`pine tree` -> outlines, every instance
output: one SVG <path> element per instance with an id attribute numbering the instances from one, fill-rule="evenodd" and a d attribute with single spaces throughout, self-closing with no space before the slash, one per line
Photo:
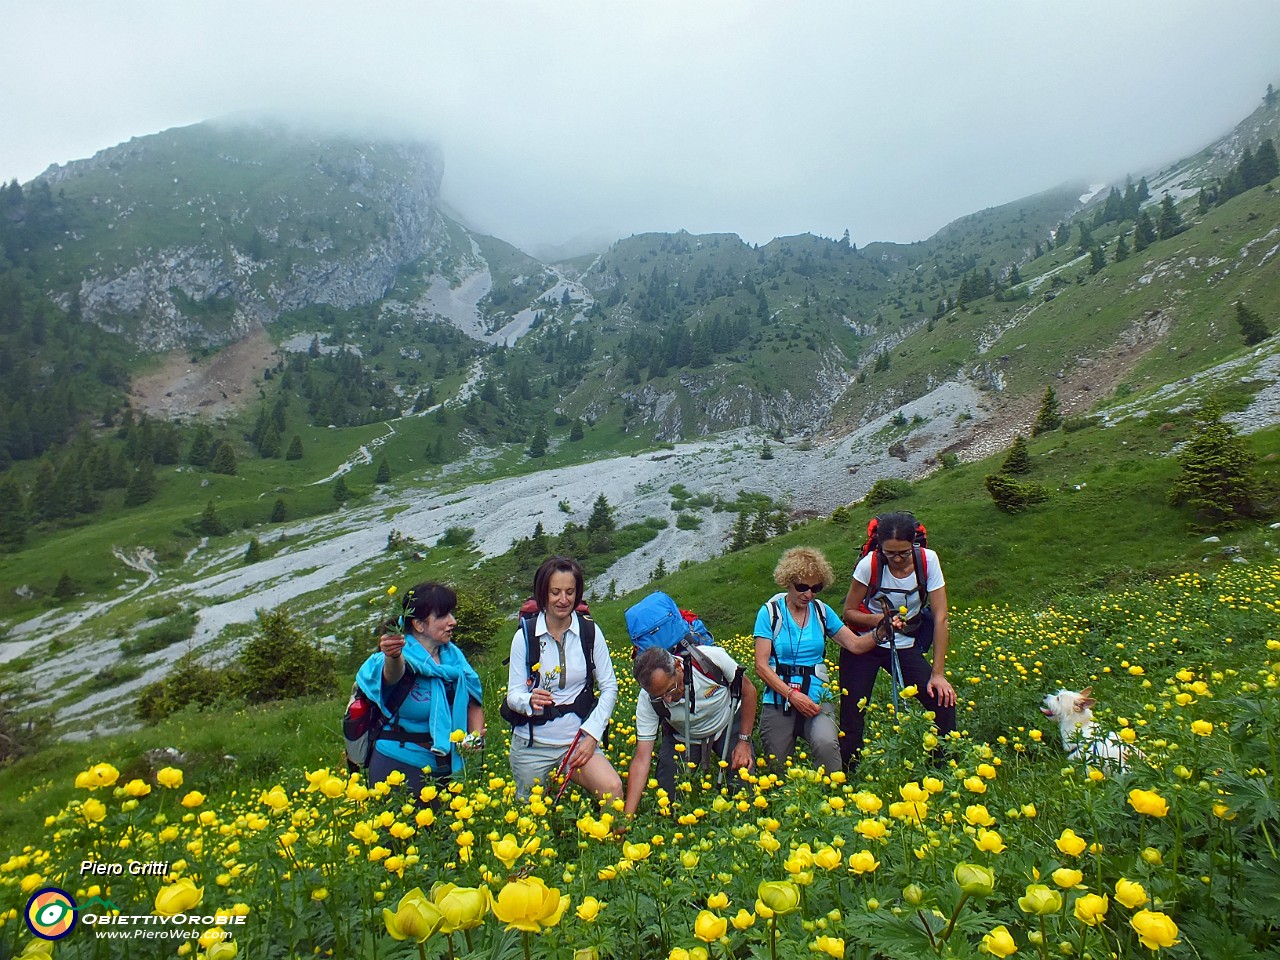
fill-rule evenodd
<path id="1" fill-rule="evenodd" d="M 213 440 L 212 431 L 206 423 L 198 423 L 195 429 L 187 455 L 187 462 L 194 466 L 206 467 L 210 464 L 211 447 Z"/>
<path id="2" fill-rule="evenodd" d="M 650 581 L 655 581 L 666 576 L 667 572 L 664 558 L 660 557 L 658 562 L 650 576 Z"/>
<path id="3" fill-rule="evenodd" d="M 213 472 L 225 475 L 235 475 L 237 471 L 237 463 L 234 449 L 229 441 L 224 440 L 217 443 L 209 469 Z"/>
<path id="4" fill-rule="evenodd" d="M 278 498 L 273 506 L 269 519 L 270 523 L 279 523 L 284 521 L 287 517 L 287 504 L 283 498 Z"/>
<path id="5" fill-rule="evenodd" d="M 747 513 L 743 511 L 738 513 L 734 526 L 728 551 L 736 551 L 744 549 L 750 542 L 750 525 Z"/>
<path id="6" fill-rule="evenodd" d="M 225 535 L 229 530 L 218 515 L 213 500 L 208 500 L 197 526 L 199 532 L 207 536 L 218 536 Z"/>
<path id="7" fill-rule="evenodd" d="M 1048 386 L 1046 390 L 1042 402 L 1032 429 L 1032 436 L 1034 437 L 1058 428 L 1062 424 L 1057 398 L 1052 386 Z"/>
<path id="8" fill-rule="evenodd" d="M 1174 506 L 1189 506 L 1207 529 L 1226 527 L 1260 514 L 1261 484 L 1253 472 L 1255 458 L 1244 443 L 1222 419 L 1222 409 L 1213 403 L 1206 403 L 1200 412 L 1200 422 L 1196 433 L 1178 456 L 1181 470 L 1169 493 L 1169 500 Z"/>
<path id="9" fill-rule="evenodd" d="M 264 458 L 275 458 L 280 455 L 282 446 L 281 436 L 273 421 L 267 420 L 257 445 L 260 456 Z"/>
<path id="10" fill-rule="evenodd" d="M 1161 211 L 1157 231 L 1159 239 L 1163 240 L 1173 237 L 1182 231 L 1183 227 L 1182 219 L 1171 196 L 1166 192 L 1161 203 Z"/>
<path id="11" fill-rule="evenodd" d="M 71 599 L 82 592 L 80 587 L 76 581 L 72 578 L 69 572 L 64 569 L 53 591 L 53 597 L 60 601 L 66 601 Z"/>
<path id="12" fill-rule="evenodd" d="M 581 419 L 575 418 L 568 438 L 570 442 L 577 442 L 583 440 L 585 435 L 583 423 Z"/>
<path id="13" fill-rule="evenodd" d="M 340 505 L 344 503 L 350 499 L 352 495 L 345 481 L 345 477 L 339 474 L 333 485 L 332 497 L 335 502 Z"/>
<path id="14" fill-rule="evenodd" d="M 1258 313 L 1247 306 L 1243 300 L 1238 300 L 1235 305 L 1235 319 L 1240 328 L 1246 346 L 1253 346 L 1262 342 L 1270 337 L 1271 332 Z"/>
<path id="15" fill-rule="evenodd" d="M 1015 438 L 1007 455 L 1000 468 L 999 472 L 1006 475 L 1019 474 L 1025 474 L 1030 472 L 1032 465 L 1028 450 L 1026 439 L 1019 433 Z"/>
<path id="16" fill-rule="evenodd" d="M 1114 253 L 1114 262 L 1118 263 L 1128 258 L 1130 253 L 1125 234 L 1121 234 L 1118 240 Z"/>
<path id="17" fill-rule="evenodd" d="M 548 439 L 545 424 L 540 422 L 537 427 L 526 454 L 531 458 L 540 458 L 546 455 L 548 447 Z"/>
<path id="18" fill-rule="evenodd" d="M 1255 157 L 1261 183 L 1267 183 L 1280 175 L 1280 159 L 1278 159 L 1275 145 L 1272 139 L 1267 139 L 1260 144 Z"/>
<path id="19" fill-rule="evenodd" d="M 613 511 L 605 495 L 601 493 L 594 502 L 592 514 L 588 520 L 587 529 L 589 533 L 604 532 L 612 532 L 617 528 L 613 515 Z"/>
<path id="20" fill-rule="evenodd" d="M 1090 266 L 1089 270 L 1090 274 L 1096 274 L 1105 268 L 1107 262 L 1104 251 L 1100 245 L 1095 245 L 1090 252 Z"/>
<path id="21" fill-rule="evenodd" d="M 303 447 L 301 439 L 299 435 L 294 435 L 286 452 L 285 457 L 286 461 L 294 461 L 303 459 Z"/>
<path id="22" fill-rule="evenodd" d="M 262 559 L 262 550 L 260 542 L 256 537 L 252 537 L 249 542 L 244 557 L 244 562 L 246 565 L 258 562 Z"/>
<path id="23" fill-rule="evenodd" d="M 127 507 L 138 506 L 150 501 L 156 494 L 156 485 L 153 466 L 150 460 L 144 460 L 134 472 L 126 488 L 123 504 Z"/>
<path id="24" fill-rule="evenodd" d="M 762 443 L 760 454 L 760 459 L 765 460 L 771 460 L 774 456 L 767 437 Z"/>
<path id="25" fill-rule="evenodd" d="M 375 478 L 375 484 L 379 485 L 388 484 L 391 480 L 391 473 L 388 460 L 384 456 L 380 462 Z"/>
<path id="26" fill-rule="evenodd" d="M 1134 250 L 1139 253 L 1156 240 L 1156 233 L 1155 228 L 1146 210 L 1141 210 L 1135 224 L 1134 237 Z"/>

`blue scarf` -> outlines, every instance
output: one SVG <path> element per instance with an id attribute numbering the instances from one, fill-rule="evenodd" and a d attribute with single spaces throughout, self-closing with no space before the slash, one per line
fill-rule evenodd
<path id="1" fill-rule="evenodd" d="M 455 774 L 462 769 L 462 758 L 455 745 L 450 743 L 450 736 L 454 730 L 467 731 L 469 701 L 473 699 L 482 704 L 482 693 L 480 679 L 463 654 L 454 643 L 445 644 L 439 650 L 441 660 L 438 664 L 426 651 L 417 637 L 408 633 L 403 651 L 406 664 L 415 674 L 414 684 L 429 684 L 430 718 L 427 731 L 431 736 L 435 750 L 443 754 L 446 744 L 451 751 L 452 770 Z M 390 716 L 391 712 L 383 701 L 383 669 L 385 655 L 379 652 L 368 658 L 357 674 L 357 682 L 366 695 L 377 704 L 384 715 Z M 456 684 L 453 703 L 447 702 L 445 682 Z"/>

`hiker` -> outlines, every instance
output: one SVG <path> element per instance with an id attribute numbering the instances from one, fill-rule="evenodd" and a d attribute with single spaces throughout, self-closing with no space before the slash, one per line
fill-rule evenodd
<path id="1" fill-rule="evenodd" d="M 536 779 L 546 788 L 566 777 L 600 797 L 622 798 L 621 778 L 599 746 L 617 699 L 618 685 L 602 630 L 584 613 L 576 611 L 584 589 L 583 568 L 572 558 L 555 556 L 543 562 L 534 576 L 533 595 L 538 611 L 526 630 L 524 620 L 512 640 L 506 703 L 512 724 L 510 763 L 518 798 L 526 800 Z M 537 660 L 530 664 L 530 648 Z"/>
<path id="2" fill-rule="evenodd" d="M 480 679 L 463 653 L 452 643 L 457 597 L 453 588 L 427 581 L 405 592 L 399 624 L 403 634 L 383 634 L 379 640 L 379 652 L 372 654 L 361 667 L 355 680 L 362 691 L 390 720 L 377 734 L 369 762 L 369 782 L 382 782 L 395 770 L 405 775 L 404 788 L 418 796 L 428 777 L 444 783 L 462 769 L 462 755 L 451 737 L 457 730 L 469 735 L 468 745 L 481 743 L 485 730 Z M 393 699 L 402 701 L 397 709 L 387 707 Z M 407 695 L 400 684 L 409 684 Z"/>
<path id="3" fill-rule="evenodd" d="M 936 552 L 924 546 L 924 528 L 911 513 L 899 512 L 877 517 L 868 526 L 868 543 L 855 568 L 843 611 L 844 621 L 856 628 L 873 628 L 884 619 L 880 600 L 885 600 L 892 611 L 907 610 L 891 617 L 901 684 L 917 686 L 916 697 L 926 710 L 933 711 L 939 736 L 952 732 L 956 723 L 956 694 L 944 671 L 949 638 L 947 598 L 944 578 Z M 864 742 L 865 711 L 858 704 L 871 695 L 878 671 L 883 669 L 892 676 L 893 654 L 887 636 L 872 651 L 858 655 L 842 653 L 840 659 L 842 753 L 845 769 L 852 769 L 858 762 Z M 934 649 L 931 662 L 924 657 L 931 644 Z"/>
<path id="4" fill-rule="evenodd" d="M 662 732 L 665 763 L 659 762 L 658 783 L 672 800 L 675 796 L 676 742 L 685 744 L 680 762 L 717 768 L 724 759 L 732 772 L 751 767 L 753 753 L 751 736 L 755 723 L 758 695 L 754 685 L 743 677 L 743 668 L 720 646 L 697 646 L 685 657 L 659 646 L 649 647 L 637 655 L 632 668 L 640 688 L 636 709 L 636 749 L 629 768 L 624 814 L 635 814 L 646 786 L 657 736 Z"/>
<path id="5" fill-rule="evenodd" d="M 754 628 L 756 673 L 766 686 L 760 724 L 763 751 L 779 764 L 792 754 L 798 736 L 808 741 L 813 762 L 830 773 L 840 769 L 841 754 L 832 692 L 828 684 L 828 670 L 824 659 L 826 638 L 834 639 L 843 649 L 858 654 L 875 648 L 876 640 L 872 634 L 856 635 L 828 605 L 817 599 L 816 594 L 834 581 L 833 571 L 821 551 L 799 546 L 785 551 L 775 569 L 774 581 L 786 591 L 773 597 L 760 608 Z"/>

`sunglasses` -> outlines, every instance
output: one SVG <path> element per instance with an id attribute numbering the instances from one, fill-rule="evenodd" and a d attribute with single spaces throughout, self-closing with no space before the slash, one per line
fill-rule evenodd
<path id="1" fill-rule="evenodd" d="M 802 583 L 794 583 L 793 586 L 796 591 L 801 593 L 808 592 L 815 594 L 817 594 L 821 592 L 824 586 L 822 583 L 814 584 L 814 585 Z"/>
<path id="2" fill-rule="evenodd" d="M 891 560 L 901 560 L 911 558 L 913 553 L 913 550 L 895 551 L 881 550 L 885 557 Z"/>

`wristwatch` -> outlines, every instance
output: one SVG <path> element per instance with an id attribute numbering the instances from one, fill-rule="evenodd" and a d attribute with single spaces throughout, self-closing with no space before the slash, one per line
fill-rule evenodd
<path id="1" fill-rule="evenodd" d="M 751 742 L 751 736 L 739 733 L 737 736 L 737 738 L 740 742 L 749 743 Z"/>

